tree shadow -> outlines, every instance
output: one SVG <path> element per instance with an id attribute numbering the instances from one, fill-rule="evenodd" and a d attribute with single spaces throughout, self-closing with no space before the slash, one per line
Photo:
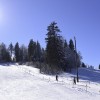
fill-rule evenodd
<path id="1" fill-rule="evenodd" d="M 100 70 L 93 69 L 89 68 L 79 68 L 78 73 L 79 71 L 79 79 L 86 80 L 88 81 L 100 83 Z M 74 69 L 71 74 L 76 75 L 75 69 Z"/>

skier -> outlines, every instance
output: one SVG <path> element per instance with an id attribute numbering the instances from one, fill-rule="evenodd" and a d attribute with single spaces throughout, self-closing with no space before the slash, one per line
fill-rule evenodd
<path id="1" fill-rule="evenodd" d="M 56 75 L 56 81 L 58 81 L 58 75 Z"/>
<path id="2" fill-rule="evenodd" d="M 73 83 L 74 84 L 76 84 L 76 80 L 74 76 Z"/>

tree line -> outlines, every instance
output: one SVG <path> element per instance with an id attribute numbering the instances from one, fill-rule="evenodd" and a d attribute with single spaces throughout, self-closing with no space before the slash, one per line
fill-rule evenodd
<path id="1" fill-rule="evenodd" d="M 42 55 L 42 51 L 45 49 L 41 48 L 40 44 L 37 40 L 37 42 L 32 41 L 34 40 L 32 38 L 29 43 L 28 47 L 27 47 L 24 45 L 19 46 L 19 45 L 18 41 L 15 45 L 15 47 L 11 42 L 10 45 L 9 44 L 8 49 L 4 43 L 1 43 L 0 45 L 0 62 L 21 62 L 34 61 L 35 59 L 35 61 L 40 59 L 41 55 Z"/>
<path id="2" fill-rule="evenodd" d="M 8 47 L 3 43 L 0 44 L 0 62 L 33 62 L 33 64 L 35 63 L 40 69 L 42 71 L 48 73 L 53 73 L 58 72 L 58 73 L 62 71 L 71 71 L 71 69 L 82 66 L 85 67 L 87 66 L 85 64 L 81 62 L 82 57 L 80 53 L 81 52 L 76 51 L 74 43 L 72 39 L 69 40 L 69 42 L 60 35 L 60 31 L 61 32 L 56 22 L 52 22 L 47 28 L 47 31 L 45 39 L 46 43 L 46 48 L 42 48 L 39 42 L 33 41 L 33 39 L 30 40 L 28 46 L 22 45 L 20 46 L 18 42 L 14 45 L 11 42 L 10 45 Z"/>

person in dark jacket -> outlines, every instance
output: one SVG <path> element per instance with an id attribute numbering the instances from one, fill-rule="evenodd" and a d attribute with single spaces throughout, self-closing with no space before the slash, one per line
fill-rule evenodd
<path id="1" fill-rule="evenodd" d="M 73 83 L 74 84 L 76 84 L 76 78 L 74 76 Z"/>
<path id="2" fill-rule="evenodd" d="M 56 81 L 58 81 L 58 75 L 56 75 Z"/>

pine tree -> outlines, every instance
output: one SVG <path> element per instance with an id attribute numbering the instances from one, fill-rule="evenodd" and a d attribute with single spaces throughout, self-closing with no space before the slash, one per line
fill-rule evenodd
<path id="1" fill-rule="evenodd" d="M 12 53 L 14 49 L 13 46 L 13 44 L 11 42 L 8 48 L 10 52 L 12 58 Z"/>
<path id="2" fill-rule="evenodd" d="M 34 49 L 32 50 L 34 50 L 33 53 L 33 61 L 35 62 L 36 61 L 37 53 L 37 46 L 35 41 L 33 44 Z"/>
<path id="3" fill-rule="evenodd" d="M 1 61 L 5 62 L 6 60 L 6 46 L 3 42 L 1 45 Z"/>
<path id="4" fill-rule="evenodd" d="M 45 63 L 47 62 L 46 51 L 43 47 L 41 50 L 41 57 L 40 62 Z"/>
<path id="5" fill-rule="evenodd" d="M 29 44 L 28 47 L 28 53 L 29 61 L 35 61 L 36 57 L 36 42 L 33 41 L 33 39 L 31 39 Z"/>
<path id="6" fill-rule="evenodd" d="M 65 57 L 66 65 L 64 69 L 66 70 L 64 71 L 68 71 L 71 72 L 71 70 L 74 66 L 75 68 L 75 52 L 68 47 L 66 47 L 65 50 Z"/>
<path id="7" fill-rule="evenodd" d="M 11 62 L 11 57 L 9 51 L 6 51 L 6 62 Z"/>
<path id="8" fill-rule="evenodd" d="M 27 49 L 23 44 L 20 48 L 20 61 L 23 62 L 28 61 L 28 50 Z"/>
<path id="9" fill-rule="evenodd" d="M 76 53 L 77 61 L 77 67 L 80 67 L 82 62 L 81 63 L 82 57 L 80 51 Z M 86 64 L 85 67 L 87 67 Z"/>
<path id="10" fill-rule="evenodd" d="M 20 60 L 20 50 L 18 41 L 15 45 L 15 54 L 16 62 L 19 62 Z"/>
<path id="11" fill-rule="evenodd" d="M 66 45 L 66 40 L 64 44 L 65 52 L 65 64 L 66 66 L 64 68 L 66 72 L 66 70 L 71 72 L 71 69 L 76 67 L 74 66 L 76 65 L 76 66 L 80 67 L 81 63 L 81 59 L 82 59 L 80 52 L 78 54 L 74 49 L 74 44 L 72 40 L 73 39 L 70 39 L 69 44 L 69 46 Z M 77 57 L 77 61 L 75 60 Z M 77 65 L 76 64 L 77 63 Z"/>
<path id="12" fill-rule="evenodd" d="M 46 34 L 47 36 L 46 40 L 47 44 L 46 48 L 47 58 L 47 62 L 50 66 L 53 65 L 60 68 L 62 66 L 64 58 L 64 54 L 63 41 L 62 37 L 58 34 L 60 32 L 60 28 L 59 30 L 58 26 L 55 25 L 58 24 L 54 22 L 50 24 L 50 27 L 49 25 L 47 31 L 48 29 L 48 33 Z"/>
<path id="13" fill-rule="evenodd" d="M 36 49 L 36 60 L 39 61 L 41 60 L 41 55 L 42 53 L 40 44 L 37 40 Z"/>
<path id="14" fill-rule="evenodd" d="M 29 61 L 32 61 L 33 53 L 34 48 L 33 45 L 34 44 L 32 39 L 31 39 L 29 44 L 28 47 L 28 51 Z"/>
<path id="15" fill-rule="evenodd" d="M 19 58 L 20 62 L 23 62 L 23 58 L 24 52 L 23 51 L 23 47 L 20 47 L 19 52 Z"/>
<path id="16" fill-rule="evenodd" d="M 11 60 L 11 59 L 8 49 L 7 49 L 5 44 L 3 42 L 0 46 L 0 58 L 1 62 L 10 62 Z"/>
<path id="17" fill-rule="evenodd" d="M 67 68 L 68 66 L 68 61 L 67 60 L 68 56 L 68 52 L 69 48 L 66 40 L 64 42 L 64 53 L 65 59 L 63 69 L 65 72 L 69 69 Z"/>
<path id="18" fill-rule="evenodd" d="M 69 44 L 69 48 L 74 51 L 74 44 L 72 39 L 70 39 Z"/>
<path id="19" fill-rule="evenodd" d="M 99 65 L 99 70 L 100 68 L 100 63 Z"/>
<path id="20" fill-rule="evenodd" d="M 64 48 L 68 48 L 68 45 L 66 39 L 64 42 Z"/>
<path id="21" fill-rule="evenodd" d="M 82 67 L 84 67 L 85 69 L 86 66 L 84 62 L 82 62 Z"/>

